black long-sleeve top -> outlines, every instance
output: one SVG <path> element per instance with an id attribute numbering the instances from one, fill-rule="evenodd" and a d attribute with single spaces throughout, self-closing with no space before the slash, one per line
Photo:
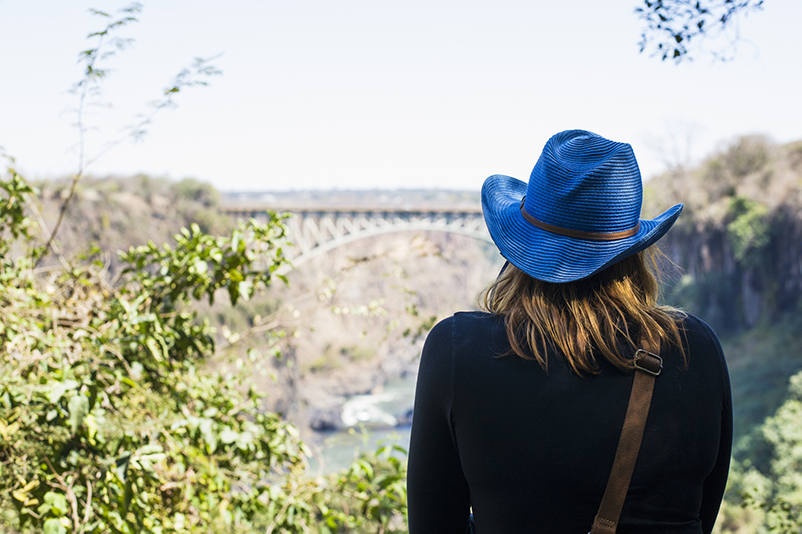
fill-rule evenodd
<path id="1" fill-rule="evenodd" d="M 502 318 L 483 312 L 459 313 L 438 323 L 427 337 L 421 357 L 414 408 L 408 467 L 408 508 L 410 533 L 464 533 L 471 507 L 477 533 L 588 533 L 609 476 L 631 388 L 632 374 L 620 372 L 604 360 L 600 375 L 580 376 L 573 374 L 560 354 L 549 354 L 548 374 L 534 361 L 507 354 L 509 350 Z M 683 321 L 687 369 L 678 351 L 663 348 L 664 370 L 657 379 L 644 438 L 618 528 L 618 533 L 709 533 L 713 527 L 726 484 L 732 441 L 732 412 L 728 372 L 720 344 L 710 327 L 691 315 Z"/>

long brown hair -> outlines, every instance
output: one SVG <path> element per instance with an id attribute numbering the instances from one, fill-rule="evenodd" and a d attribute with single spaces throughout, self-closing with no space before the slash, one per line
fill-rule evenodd
<path id="1" fill-rule="evenodd" d="M 658 289 L 656 256 L 659 252 L 653 247 L 617 263 L 589 278 L 567 283 L 548 283 L 533 278 L 509 264 L 484 294 L 483 304 L 487 311 L 504 316 L 506 332 L 513 354 L 523 358 L 535 360 L 548 372 L 548 350 L 550 346 L 563 354 L 572 370 L 578 374 L 595 374 L 599 373 L 598 356 L 602 357 L 618 368 L 624 370 L 632 369 L 631 356 L 638 347 L 636 342 L 641 338 L 652 347 L 672 345 L 679 348 L 684 360 L 679 322 L 683 314 L 679 310 L 657 304 Z M 622 354 L 620 348 L 622 343 L 633 350 Z"/>

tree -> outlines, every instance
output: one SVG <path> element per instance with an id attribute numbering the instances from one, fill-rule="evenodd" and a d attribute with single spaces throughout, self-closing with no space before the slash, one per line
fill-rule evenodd
<path id="1" fill-rule="evenodd" d="M 227 297 L 232 306 L 273 283 L 284 264 L 285 229 L 280 215 L 267 214 L 264 221 L 247 220 L 226 236 L 208 235 L 195 224 L 180 231 L 171 243 L 141 245 L 120 253 L 125 268 L 112 285 L 100 265 L 90 259 L 68 261 L 68 267 L 40 272 L 33 268 L 34 227 L 26 214 L 34 192 L 10 163 L 0 177 L 0 302 L 3 309 L 0 342 L 0 531 L 57 533 L 224 532 L 401 531 L 405 502 L 403 452 L 389 449 L 376 456 L 361 458 L 346 472 L 315 480 L 306 471 L 306 449 L 294 428 L 275 413 L 263 411 L 258 393 L 243 388 L 236 373 L 224 375 L 204 365 L 215 350 L 214 331 L 197 304 Z M 271 355 L 250 354 L 248 365 L 258 365 Z"/>
<path id="2" fill-rule="evenodd" d="M 770 490 L 761 504 L 766 509 L 768 526 L 775 532 L 799 532 L 802 528 L 802 428 L 799 423 L 802 419 L 802 373 L 797 373 L 790 380 L 787 400 L 780 406 L 774 415 L 767 420 L 762 429 L 763 434 L 773 453 L 770 465 Z"/>
<path id="3" fill-rule="evenodd" d="M 90 153 L 85 139 L 90 128 L 87 119 L 87 108 L 100 104 L 103 83 L 112 72 L 107 63 L 132 44 L 133 39 L 121 37 L 119 33 L 125 28 L 137 22 L 144 5 L 139 2 L 134 2 L 122 8 L 115 14 L 97 9 L 90 9 L 90 13 L 99 18 L 103 23 L 101 28 L 88 34 L 90 46 L 78 54 L 78 62 L 82 68 L 82 76 L 70 89 L 77 97 L 74 123 L 78 136 L 78 154 L 76 170 L 71 177 L 68 193 L 62 203 L 55 222 L 35 262 L 38 266 L 47 252 L 55 251 L 55 242 L 66 212 L 76 193 L 78 185 L 91 165 L 105 154 L 127 139 L 141 140 L 159 112 L 176 106 L 175 97 L 186 88 L 208 85 L 210 78 L 221 74 L 220 70 L 210 62 L 215 58 L 195 58 L 190 67 L 183 68 L 161 92 L 158 99 L 149 103 L 146 110 L 137 116 L 134 124 L 109 140 L 95 153 Z"/>
<path id="4" fill-rule="evenodd" d="M 765 0 L 642 0 L 642 4 L 634 9 L 636 13 L 646 26 L 641 35 L 640 52 L 648 51 L 660 57 L 662 61 L 673 61 L 677 63 L 691 59 L 700 51 L 704 42 L 712 46 L 708 52 L 716 59 L 727 60 L 734 56 L 739 38 L 738 19 L 752 12 L 761 10 Z"/>
<path id="5" fill-rule="evenodd" d="M 110 22 L 89 37 L 101 41 L 81 54 L 86 72 L 78 86 L 79 164 L 55 227 L 48 231 L 31 222 L 37 193 L 17 170 L 15 160 L 0 150 L 0 305 L 4 313 L 0 326 L 0 531 L 50 534 L 118 532 L 337 532 L 346 530 L 396 532 L 403 529 L 405 498 L 403 451 L 387 449 L 374 456 L 361 458 L 346 472 L 314 479 L 306 471 L 306 449 L 294 428 L 277 414 L 263 410 L 259 394 L 242 386 L 236 374 L 225 375 L 206 366 L 215 349 L 215 333 L 200 304 L 227 299 L 232 306 L 279 280 L 286 262 L 284 217 L 268 212 L 262 219 L 243 222 L 226 235 L 211 235 L 192 223 L 166 244 L 147 243 L 119 253 L 123 271 L 113 280 L 92 253 L 67 260 L 52 269 L 36 269 L 36 264 L 53 246 L 64 212 L 92 158 L 85 158 L 83 109 L 107 71 L 97 61 L 111 57 L 102 43 L 114 42 L 113 31 L 135 21 L 140 5 L 133 4 L 117 20 L 102 11 L 92 11 Z M 217 72 L 201 61 L 179 74 L 130 134 L 139 135 L 158 111 L 171 105 L 175 94 Z M 258 354 L 250 354 L 251 365 L 257 365 Z"/>

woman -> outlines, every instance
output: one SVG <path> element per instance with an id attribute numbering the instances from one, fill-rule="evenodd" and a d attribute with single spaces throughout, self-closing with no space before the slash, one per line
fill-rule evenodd
<path id="1" fill-rule="evenodd" d="M 592 528 L 612 467 L 633 382 L 633 357 L 639 348 L 660 354 L 663 367 L 656 379 L 642 440 L 617 526 L 617 533 L 707 533 L 712 530 L 726 484 L 732 437 L 730 385 L 725 361 L 715 333 L 700 319 L 656 303 L 658 289 L 649 247 L 672 227 L 683 207 L 678 204 L 652 220 L 641 220 L 642 182 L 631 147 L 585 131 L 573 130 L 554 135 L 547 143 L 527 183 L 499 174 L 486 179 L 482 192 L 483 212 L 491 237 L 508 263 L 485 295 L 485 312 L 459 313 L 438 323 L 429 334 L 422 353 L 414 408 L 408 472 L 409 532 L 414 533 L 465 532 L 469 514 L 478 533 L 585 533 Z"/>

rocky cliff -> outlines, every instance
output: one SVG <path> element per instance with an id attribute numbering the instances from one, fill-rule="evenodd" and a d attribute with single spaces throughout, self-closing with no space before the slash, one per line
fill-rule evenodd
<path id="1" fill-rule="evenodd" d="M 661 243 L 662 250 L 675 264 L 667 269 L 670 275 L 665 299 L 699 314 L 720 331 L 732 333 L 753 327 L 763 321 L 774 321 L 787 313 L 799 313 L 802 294 L 802 141 L 779 146 L 759 137 L 745 137 L 737 140 L 721 152 L 711 156 L 694 169 L 677 169 L 649 181 L 646 186 L 645 212 L 650 216 L 674 202 L 685 202 L 685 210 L 675 227 Z"/>

